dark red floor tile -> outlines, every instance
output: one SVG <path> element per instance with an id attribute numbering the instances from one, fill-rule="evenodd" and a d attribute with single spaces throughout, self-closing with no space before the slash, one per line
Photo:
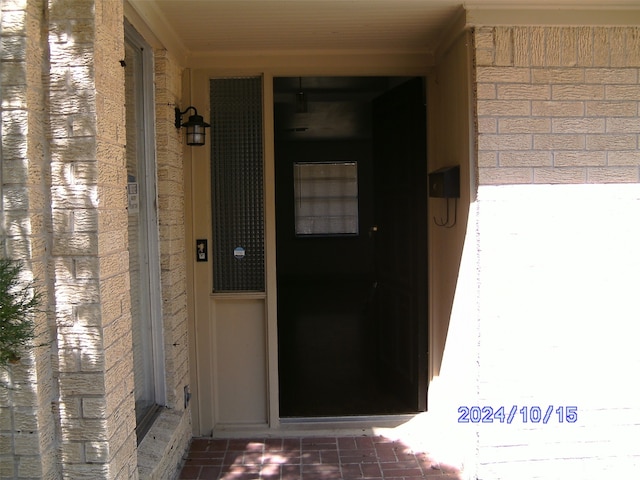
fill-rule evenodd
<path id="1" fill-rule="evenodd" d="M 353 450 L 357 448 L 356 441 L 354 437 L 340 437 L 338 438 L 337 439 L 337 444 L 339 449 L 342 450 Z"/>
<path id="2" fill-rule="evenodd" d="M 301 440 L 302 447 L 305 448 L 308 446 L 317 446 L 324 445 L 322 446 L 329 445 L 336 445 L 337 441 L 336 437 L 306 437 L 308 438 L 303 437 Z"/>
<path id="3" fill-rule="evenodd" d="M 382 472 L 380 467 L 379 464 L 375 463 L 370 463 L 372 464 L 364 464 L 360 466 L 364 477 L 375 477 L 382 476 Z"/>
<path id="4" fill-rule="evenodd" d="M 200 480 L 216 480 L 219 478 L 221 471 L 221 467 L 203 467 L 200 474 L 198 478 Z"/>
<path id="5" fill-rule="evenodd" d="M 193 439 L 190 446 L 190 451 L 198 452 L 199 451 L 205 451 L 209 450 L 210 440 L 206 439 Z"/>
<path id="6" fill-rule="evenodd" d="M 408 468 L 399 468 L 384 470 L 384 474 L 385 478 L 388 477 L 401 477 L 414 478 L 418 477 L 419 478 L 423 477 L 422 469 L 418 468 Z"/>
<path id="7" fill-rule="evenodd" d="M 200 466 L 185 466 L 182 470 L 180 474 L 180 479 L 197 479 L 199 475 L 201 468 Z"/>

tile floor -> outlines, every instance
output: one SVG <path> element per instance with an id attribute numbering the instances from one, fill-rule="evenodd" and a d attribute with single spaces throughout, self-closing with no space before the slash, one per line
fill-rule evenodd
<path id="1" fill-rule="evenodd" d="M 263 438 L 237 439 L 193 439 L 186 461 L 179 478 L 184 479 L 246 480 L 253 479 L 294 480 L 345 480 L 358 479 L 381 480 L 412 480 L 416 479 L 439 480 L 451 479 L 462 480 L 464 475 L 457 468 L 437 463 L 427 454 L 412 451 L 400 442 L 377 436 L 330 436 L 324 437 Z"/>

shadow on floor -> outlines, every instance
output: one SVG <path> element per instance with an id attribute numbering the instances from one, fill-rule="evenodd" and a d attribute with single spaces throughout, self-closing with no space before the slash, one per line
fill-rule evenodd
<path id="1" fill-rule="evenodd" d="M 422 479 L 439 480 L 450 479 L 463 480 L 462 472 L 455 467 L 438 463 L 428 454 L 413 451 L 401 442 L 378 436 L 332 436 L 328 437 L 255 438 L 247 439 L 194 439 L 179 479 L 247 480 L 252 479 L 297 480 L 349 480 L 353 479 L 384 480 L 407 480 Z"/>

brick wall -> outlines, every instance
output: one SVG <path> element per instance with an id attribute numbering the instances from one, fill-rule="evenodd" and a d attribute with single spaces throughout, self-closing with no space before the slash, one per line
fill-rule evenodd
<path id="1" fill-rule="evenodd" d="M 126 175 L 124 157 L 125 132 L 123 74 L 119 62 L 124 56 L 121 2 L 68 0 L 63 2 L 51 1 L 48 5 L 50 75 L 51 169 L 52 255 L 56 326 L 58 398 L 55 404 L 59 423 L 58 441 L 61 453 L 60 466 L 64 478 L 110 478 L 134 476 L 137 469 L 131 345 L 131 320 L 128 296 L 121 293 L 128 290 L 127 222 L 125 189 Z"/>
<path id="2" fill-rule="evenodd" d="M 160 241 L 162 296 L 167 406 L 138 447 L 138 461 L 140 477 L 158 479 L 171 478 L 180 468 L 183 456 L 191 441 L 191 409 L 184 407 L 184 387 L 189 384 L 185 247 L 184 210 L 184 180 L 181 136 L 184 132 L 174 127 L 174 105 L 180 104 L 182 85 L 182 69 L 171 55 L 165 50 L 155 50 L 154 55 L 156 111 L 157 187 L 159 209 L 158 214 Z"/>
<path id="3" fill-rule="evenodd" d="M 481 27 L 476 32 L 478 151 L 478 187 L 474 238 L 478 254 L 477 397 L 467 400 L 476 406 L 504 407 L 506 416 L 516 406 L 513 422 L 468 425 L 477 435 L 477 475 L 478 479 L 634 478 L 640 475 L 640 452 L 628 440 L 640 437 L 640 411 L 637 390 L 628 383 L 627 374 L 640 368 L 640 355 L 635 344 L 639 335 L 637 293 L 640 289 L 640 221 L 640 28 Z M 559 418 L 558 407 L 575 406 L 578 416 L 575 424 Z M 531 407 L 539 407 L 542 417 L 531 416 Z M 551 416 L 542 420 L 551 406 Z"/>
<path id="4" fill-rule="evenodd" d="M 48 318 L 45 310 L 51 300 L 45 279 L 47 274 L 46 235 L 49 225 L 45 135 L 46 123 L 44 113 L 45 94 L 41 74 L 43 67 L 43 51 L 46 40 L 41 34 L 42 1 L 14 1 L 0 0 L 0 120 L 0 133 L 2 141 L 0 152 L 2 193 L 0 211 L 2 255 L 24 261 L 27 280 L 36 279 L 42 299 L 43 311 L 35 316 L 36 347 L 24 355 L 19 363 L 6 370 L 0 370 L 0 478 L 56 478 L 54 431 L 54 419 L 51 413 L 51 401 L 53 394 Z"/>
<path id="5" fill-rule="evenodd" d="M 182 154 L 179 132 L 173 127 L 173 108 L 181 94 L 181 69 L 165 51 L 156 52 L 156 66 L 158 187 L 163 314 L 168 403 L 140 446 L 136 446 L 127 239 L 124 73 L 119 61 L 124 59 L 123 2 L 108 0 L 0 0 L 2 54 L 0 61 L 2 196 L 0 237 L 5 255 L 25 260 L 29 278 L 35 278 L 46 308 L 36 318 L 36 345 L 18 364 L 0 374 L 0 478 L 170 478 L 176 474 L 191 437 L 190 410 L 184 407 L 183 390 L 188 383 L 188 364 Z"/>
<path id="6" fill-rule="evenodd" d="M 479 182 L 484 185 L 499 184 L 553 183 L 557 184 L 631 182 L 640 182 L 640 152 L 638 148 L 640 129 L 639 105 L 640 99 L 640 28 L 566 27 L 481 27 L 476 32 L 478 147 Z"/>

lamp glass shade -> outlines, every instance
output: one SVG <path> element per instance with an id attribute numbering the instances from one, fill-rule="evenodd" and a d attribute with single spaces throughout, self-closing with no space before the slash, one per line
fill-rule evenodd
<path id="1" fill-rule="evenodd" d="M 192 115 L 187 122 L 186 122 L 181 125 L 186 128 L 186 144 L 192 146 L 201 146 L 205 144 L 206 128 L 211 126 L 208 123 L 204 122 L 203 117 L 199 115 Z"/>
<path id="2" fill-rule="evenodd" d="M 191 125 L 187 126 L 186 133 L 186 139 L 187 145 L 194 146 L 192 145 L 200 146 L 205 144 L 206 131 L 203 125 Z"/>

